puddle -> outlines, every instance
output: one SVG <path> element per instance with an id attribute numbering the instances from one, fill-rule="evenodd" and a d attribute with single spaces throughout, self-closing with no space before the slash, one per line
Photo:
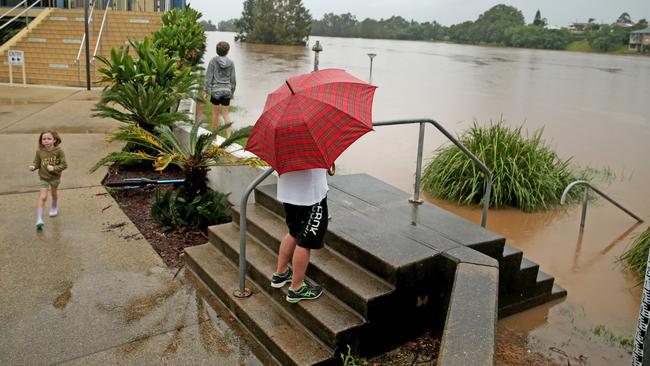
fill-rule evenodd
<path id="1" fill-rule="evenodd" d="M 52 305 L 57 309 L 61 309 L 65 308 L 70 301 L 72 296 L 71 291 L 73 287 L 73 283 L 69 281 L 65 281 L 60 287 L 63 287 L 61 294 L 55 298 Z"/>

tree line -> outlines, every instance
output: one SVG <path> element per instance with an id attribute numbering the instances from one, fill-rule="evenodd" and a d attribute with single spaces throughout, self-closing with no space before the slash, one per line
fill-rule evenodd
<path id="1" fill-rule="evenodd" d="M 442 41 L 467 44 L 485 44 L 527 48 L 552 49 L 566 49 L 569 44 L 575 41 L 587 41 L 590 47 L 596 50 L 606 52 L 628 43 L 630 31 L 646 28 L 648 24 L 644 18 L 631 27 L 604 25 L 597 25 L 590 18 L 589 26 L 581 33 L 572 33 L 567 28 L 551 29 L 547 27 L 547 21 L 538 10 L 531 24 L 526 24 L 522 12 L 515 7 L 502 4 L 497 5 L 484 12 L 474 21 L 467 21 L 449 26 L 445 26 L 435 21 L 427 22 L 408 21 L 400 16 L 377 20 L 369 18 L 359 21 L 351 13 L 339 14 L 327 13 L 320 19 L 313 19 L 300 0 L 244 0 L 244 9 L 240 18 L 219 22 L 218 27 L 220 31 L 237 31 L 236 41 L 259 43 L 305 45 L 310 35 L 321 36 L 408 40 Z M 623 13 L 616 21 L 632 24 L 627 13 Z"/>

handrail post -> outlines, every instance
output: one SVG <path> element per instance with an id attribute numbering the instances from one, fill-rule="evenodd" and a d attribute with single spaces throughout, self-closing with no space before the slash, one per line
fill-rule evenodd
<path id="1" fill-rule="evenodd" d="M 486 227 L 488 210 L 490 202 L 492 183 L 492 179 L 491 172 L 484 163 L 480 160 L 442 126 L 434 120 L 430 119 L 423 119 L 421 120 L 401 120 L 391 121 L 373 122 L 373 126 L 403 125 L 416 123 L 420 123 L 420 131 L 418 149 L 418 164 L 416 170 L 415 192 L 414 197 L 408 200 L 414 205 L 413 214 L 412 225 L 416 225 L 416 219 L 415 215 L 417 214 L 416 201 L 419 200 L 419 192 L 420 186 L 423 142 L 424 136 L 424 123 L 430 123 L 442 133 L 466 155 L 468 156 L 483 173 L 485 177 L 484 200 L 481 222 L 481 227 Z"/>
<path id="2" fill-rule="evenodd" d="M 269 176 L 274 170 L 274 168 L 268 168 L 249 184 L 243 193 L 240 202 L 240 222 L 239 226 L 240 232 L 239 271 L 239 286 L 238 290 L 235 290 L 233 294 L 235 297 L 242 298 L 248 297 L 252 295 L 251 290 L 245 287 L 246 263 L 246 242 L 247 220 L 246 213 L 247 215 L 247 204 L 249 196 L 256 186 Z"/>
<path id="3" fill-rule="evenodd" d="M 585 186 L 583 199 L 581 216 L 580 231 L 584 231 L 585 222 L 589 196 L 589 187 Z"/>
<path id="4" fill-rule="evenodd" d="M 420 184 L 423 149 L 425 126 L 424 122 L 420 122 L 419 125 L 418 150 L 417 152 L 415 180 L 414 187 L 414 194 L 410 201 L 413 203 L 420 204 L 424 202 L 420 197 Z"/>

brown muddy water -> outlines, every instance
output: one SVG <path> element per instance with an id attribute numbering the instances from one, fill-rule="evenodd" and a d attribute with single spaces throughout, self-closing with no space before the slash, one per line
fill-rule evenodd
<path id="1" fill-rule="evenodd" d="M 575 165 L 611 170 L 616 176 L 611 183 L 602 183 L 598 187 L 647 222 L 641 224 L 601 198 L 589 204 L 584 234 L 579 233 L 580 207 L 560 207 L 553 211 L 527 214 L 513 209 L 489 210 L 487 228 L 506 237 L 508 243 L 520 249 L 568 291 L 568 298 L 500 320 L 499 327 L 528 334 L 530 349 L 543 352 L 562 364 L 629 365 L 631 355 L 619 343 L 593 333 L 596 327 L 603 326 L 615 336 L 632 338 L 636 328 L 641 292 L 637 277 L 626 272 L 617 260 L 630 243 L 633 235 L 646 228 L 650 219 L 650 117 L 648 106 L 650 99 L 650 58 L 535 50 L 481 47 L 421 42 L 313 37 L 309 47 L 294 47 L 238 44 L 233 42 L 234 33 L 209 32 L 206 60 L 215 55 L 214 45 L 220 40 L 230 41 L 232 46 L 230 56 L 236 64 L 238 85 L 233 104 L 239 109 L 232 115 L 238 127 L 253 124 L 261 112 L 267 94 L 281 85 L 287 77 L 312 70 L 313 53 L 309 48 L 318 39 L 325 50 L 320 55 L 320 68 L 342 68 L 364 80 L 369 80 L 369 53 L 377 53 L 373 63 L 372 82 L 377 85 L 373 112 L 375 121 L 420 118 L 432 118 L 456 135 L 476 121 L 483 123 L 503 117 L 510 126 L 524 125 L 529 132 L 543 128 L 546 141 L 563 158 L 571 158 Z M 387 126 L 365 135 L 338 159 L 337 168 L 340 173 L 368 173 L 406 191 L 412 191 L 416 160 L 417 126 Z M 430 201 L 479 224 L 481 209 L 457 206 L 426 197 Z M 426 127 L 424 161 L 431 157 L 434 149 L 446 142 L 444 136 L 431 127 Z"/>

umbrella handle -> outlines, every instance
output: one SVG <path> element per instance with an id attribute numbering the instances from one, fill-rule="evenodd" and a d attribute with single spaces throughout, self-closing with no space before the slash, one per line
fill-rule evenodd
<path id="1" fill-rule="evenodd" d="M 334 162 L 333 162 L 331 167 L 327 170 L 328 175 L 330 176 L 334 176 L 336 172 L 336 167 Z"/>

